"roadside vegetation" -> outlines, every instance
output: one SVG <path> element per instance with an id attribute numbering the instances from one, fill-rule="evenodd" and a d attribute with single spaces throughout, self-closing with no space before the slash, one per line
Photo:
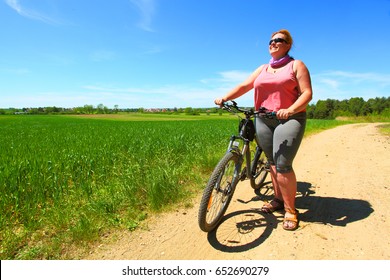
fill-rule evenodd
<path id="1" fill-rule="evenodd" d="M 330 99 L 324 100 L 320 100 L 307 106 L 308 119 L 335 119 L 339 117 L 365 117 L 378 119 L 379 118 L 390 118 L 390 96 L 371 98 L 366 101 L 360 97 L 354 97 L 349 99 L 341 100 Z M 129 113 L 140 113 L 145 115 L 154 113 L 177 116 L 182 115 L 191 116 L 205 114 L 222 114 L 227 113 L 215 107 L 211 108 L 194 108 L 190 107 L 182 108 L 126 108 L 128 109 L 119 108 L 119 105 L 114 105 L 114 108 L 109 108 L 102 103 L 96 106 L 90 105 L 85 105 L 81 107 L 67 108 L 55 107 L 21 108 L 16 108 L 0 109 L 0 115 L 15 114 L 26 114 L 41 115 L 50 114 L 83 115 L 92 115 Z"/>
<path id="2" fill-rule="evenodd" d="M 386 124 L 382 124 L 379 128 L 381 132 L 382 133 L 387 136 L 390 136 L 390 124 L 388 123 Z"/>
<path id="3" fill-rule="evenodd" d="M 56 115 L 6 115 L 0 116 L 0 206 L 0 259 L 76 259 L 75 251 L 82 252 L 111 231 L 117 229 L 134 230 L 150 215 L 181 203 L 188 206 L 189 198 L 200 192 L 212 170 L 226 149 L 230 135 L 237 130 L 237 118 L 232 115 L 207 112 L 199 115 L 178 114 L 170 116 L 164 114 L 118 113 L 115 118 L 101 115 L 79 117 Z M 343 124 L 363 121 L 354 118 L 339 120 L 308 120 L 307 135 Z M 385 125 L 385 129 L 389 134 L 389 125 Z M 380 121 L 390 121 L 385 116 Z"/>

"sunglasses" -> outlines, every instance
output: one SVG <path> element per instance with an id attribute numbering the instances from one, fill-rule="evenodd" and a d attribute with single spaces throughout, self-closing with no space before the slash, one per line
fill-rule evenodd
<path id="1" fill-rule="evenodd" d="M 269 45 L 271 45 L 272 43 L 276 43 L 274 44 L 283 42 L 287 43 L 287 41 L 285 39 L 281 38 L 274 38 L 276 39 L 272 39 L 269 41 Z"/>

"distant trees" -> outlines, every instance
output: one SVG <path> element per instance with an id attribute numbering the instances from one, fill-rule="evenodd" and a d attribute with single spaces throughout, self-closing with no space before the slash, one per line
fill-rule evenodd
<path id="1" fill-rule="evenodd" d="M 379 116 L 390 117 L 390 97 L 382 97 L 372 98 L 366 101 L 360 97 L 354 97 L 347 100 L 337 100 L 331 99 L 323 100 L 319 100 L 314 104 L 309 104 L 307 110 L 308 118 L 313 119 L 333 119 L 340 116 L 345 116 L 349 117 L 354 116 Z M 193 115 L 208 114 L 218 114 L 220 115 L 227 112 L 217 107 L 209 108 L 194 108 L 190 107 L 182 108 L 158 108 L 148 109 L 140 107 L 141 108 L 135 108 L 119 109 L 119 105 L 115 105 L 113 110 L 102 104 L 97 105 L 99 106 L 85 105 L 81 107 L 68 108 L 52 107 L 26 108 L 18 109 L 14 108 L 4 109 L 0 109 L 0 115 L 9 114 L 115 114 L 120 112 L 133 113 L 131 112 L 143 113 L 180 114 Z"/>
<path id="2" fill-rule="evenodd" d="M 195 109 L 191 107 L 188 107 L 184 109 L 184 113 L 187 115 L 200 115 L 201 111 L 201 109 Z"/>
<path id="3" fill-rule="evenodd" d="M 308 117 L 312 119 L 333 119 L 339 116 L 358 116 L 379 115 L 383 115 L 390 116 L 390 97 L 372 98 L 366 101 L 360 97 L 355 97 L 348 100 L 342 100 L 342 101 L 331 99 L 324 100 L 320 100 L 315 104 L 310 104 L 307 109 Z"/>

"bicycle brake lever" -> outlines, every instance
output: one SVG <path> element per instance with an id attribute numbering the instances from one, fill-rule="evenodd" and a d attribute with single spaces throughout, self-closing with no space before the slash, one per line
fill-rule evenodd
<path id="1" fill-rule="evenodd" d="M 275 111 L 271 111 L 273 112 L 268 113 L 270 118 L 272 118 L 276 117 L 276 112 Z"/>
<path id="2" fill-rule="evenodd" d="M 271 119 L 276 117 L 276 113 L 275 111 L 271 111 L 264 107 L 260 107 L 259 110 L 260 111 L 262 111 L 258 114 L 264 117 L 270 118 Z"/>

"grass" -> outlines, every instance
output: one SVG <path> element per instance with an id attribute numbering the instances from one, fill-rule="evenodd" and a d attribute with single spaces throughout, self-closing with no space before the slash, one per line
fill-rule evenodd
<path id="1" fill-rule="evenodd" d="M 344 124 L 354 123 L 350 121 L 330 120 L 324 120 L 310 119 L 306 121 L 308 122 L 307 123 L 305 131 L 305 137 L 315 134 L 324 130 L 330 129 Z"/>
<path id="2" fill-rule="evenodd" d="M 390 124 L 383 124 L 379 126 L 379 128 L 382 134 L 387 135 L 385 136 L 390 136 Z"/>
<path id="3" fill-rule="evenodd" d="M 207 174 L 227 145 L 226 131 L 232 130 L 232 121 L 218 120 L 186 121 L 143 121 L 131 122 L 57 116 L 16 116 L 0 118 L 0 124 L 2 136 L 0 143 L 0 187 L 1 193 L 0 210 L 2 214 L 0 218 L 1 259 L 50 259 L 67 258 L 67 244 L 83 244 L 97 240 L 108 230 L 113 227 L 133 229 L 152 211 L 161 211 L 168 205 L 176 203 L 188 197 L 201 180 L 201 174 Z"/>
<path id="4" fill-rule="evenodd" d="M 127 121 L 187 121 L 210 120 L 233 119 L 238 118 L 233 115 L 229 114 L 224 114 L 220 115 L 215 113 L 194 115 L 189 115 L 182 113 L 120 113 L 116 114 L 105 114 L 83 115 L 74 115 L 70 117 L 81 118 L 100 119 L 104 120 Z"/>
<path id="5" fill-rule="evenodd" d="M 176 116 L 166 115 L 140 115 L 125 114 L 114 116 L 83 117 L 63 116 L 0 116 L 0 128 L 2 136 L 0 140 L 0 212 L 0 259 L 65 259 L 78 258 L 73 254 L 75 249 L 85 249 L 114 228 L 133 230 L 149 215 L 188 200 L 188 198 L 200 191 L 218 160 L 225 151 L 229 136 L 236 132 L 237 118 L 229 115 Z M 308 120 L 307 135 L 348 122 L 338 121 Z M 388 124 L 385 129 L 389 130 Z"/>

